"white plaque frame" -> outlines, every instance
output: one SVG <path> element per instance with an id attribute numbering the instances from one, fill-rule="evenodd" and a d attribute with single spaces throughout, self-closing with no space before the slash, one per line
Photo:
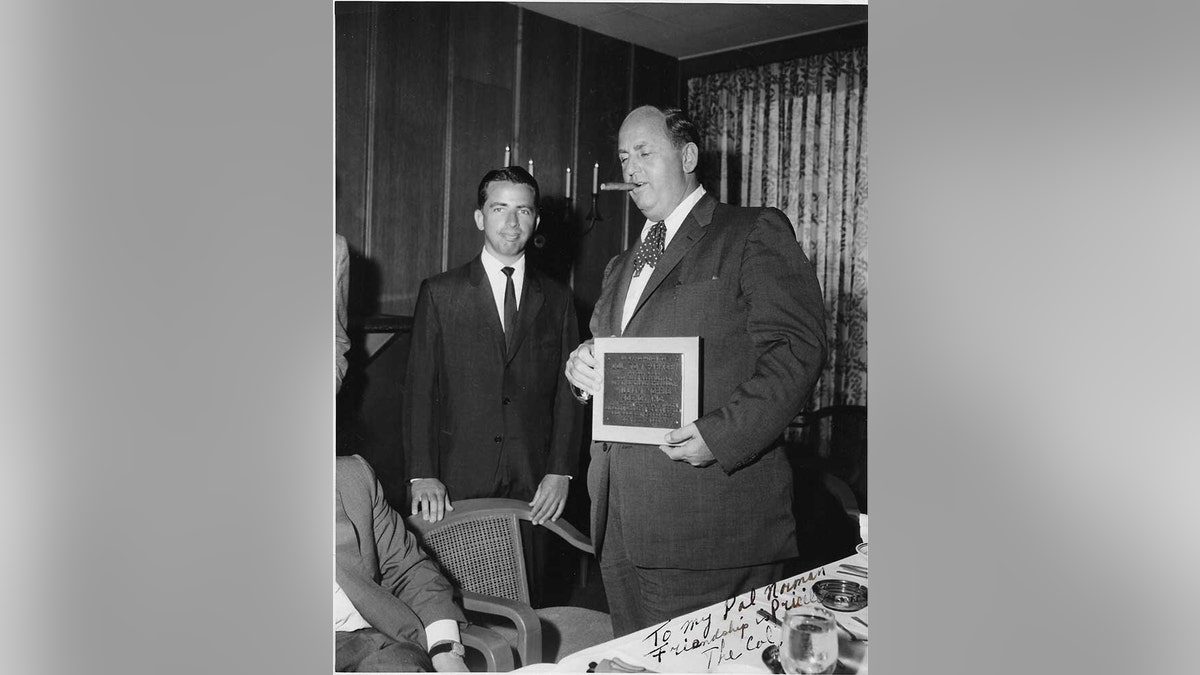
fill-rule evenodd
<path id="1" fill-rule="evenodd" d="M 608 379 L 603 373 L 606 353 L 656 353 L 677 354 L 681 355 L 681 418 L 676 426 L 667 428 L 623 426 L 604 424 L 604 384 L 595 396 L 592 414 L 592 440 L 609 442 L 660 445 L 665 443 L 664 436 L 668 432 L 693 422 L 699 417 L 699 396 L 700 376 L 699 365 L 700 337 L 610 337 L 594 339 L 593 352 L 604 380 Z"/>

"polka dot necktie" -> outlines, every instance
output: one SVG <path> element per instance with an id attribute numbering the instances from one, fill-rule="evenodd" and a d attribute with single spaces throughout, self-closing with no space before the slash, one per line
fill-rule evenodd
<path id="1" fill-rule="evenodd" d="M 659 221 L 652 226 L 644 241 L 640 245 L 634 261 L 635 268 L 633 276 L 638 277 L 644 267 L 655 267 L 663 252 L 665 239 L 665 221 Z"/>

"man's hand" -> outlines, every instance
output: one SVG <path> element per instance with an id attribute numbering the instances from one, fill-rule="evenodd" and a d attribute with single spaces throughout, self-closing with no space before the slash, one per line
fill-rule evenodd
<path id="1" fill-rule="evenodd" d="M 541 481 L 533 499 L 530 503 L 532 514 L 531 520 L 533 525 L 539 525 L 548 520 L 557 521 L 564 509 L 568 493 L 570 480 L 565 475 L 547 474 Z"/>
<path id="2" fill-rule="evenodd" d="M 695 467 L 705 467 L 715 462 L 715 458 L 694 423 L 672 431 L 665 436 L 666 444 L 658 446 L 671 459 L 677 461 L 684 461 Z"/>
<path id="3" fill-rule="evenodd" d="M 599 393 L 602 382 L 600 373 L 597 369 L 598 364 L 593 351 L 593 340 L 589 340 L 581 344 L 572 352 L 567 361 L 565 368 L 565 374 L 568 380 L 572 385 L 585 392 L 592 395 Z"/>
<path id="4" fill-rule="evenodd" d="M 444 518 L 447 511 L 452 511 L 453 507 L 444 485 L 440 480 L 429 478 L 431 479 L 417 479 L 411 484 L 412 498 L 411 514 L 415 515 L 420 511 L 424 512 L 423 519 L 432 522 L 437 522 Z"/>
<path id="5" fill-rule="evenodd" d="M 465 663 L 463 658 L 448 652 L 442 652 L 431 657 L 432 662 L 434 667 L 437 672 L 454 672 L 463 673 L 470 672 Z"/>

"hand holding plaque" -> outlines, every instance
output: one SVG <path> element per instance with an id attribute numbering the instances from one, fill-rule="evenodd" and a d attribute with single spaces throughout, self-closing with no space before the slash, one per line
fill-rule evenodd
<path id="1" fill-rule="evenodd" d="M 695 424 L 692 423 L 671 432 L 666 435 L 664 444 L 659 445 L 659 449 L 663 451 L 673 461 L 685 462 L 700 469 L 715 463 L 715 458 Z"/>
<path id="2" fill-rule="evenodd" d="M 667 433 L 691 423 L 697 419 L 699 412 L 699 337 L 683 337 L 679 338 L 595 338 L 594 353 L 603 384 L 594 398 L 592 440 L 658 445 L 662 444 Z"/>
<path id="3" fill-rule="evenodd" d="M 570 355 L 564 370 L 567 379 L 577 399 L 581 402 L 586 403 L 590 401 L 591 396 L 599 390 L 600 384 L 600 375 L 593 351 L 594 345 L 594 340 L 588 340 L 577 347 Z"/>

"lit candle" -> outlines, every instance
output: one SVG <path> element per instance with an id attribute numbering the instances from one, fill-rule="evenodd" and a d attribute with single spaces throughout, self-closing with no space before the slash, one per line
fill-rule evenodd
<path id="1" fill-rule="evenodd" d="M 507 144 L 505 148 L 504 163 L 505 168 L 510 165 L 510 148 Z"/>
<path id="2" fill-rule="evenodd" d="M 598 163 L 594 163 L 593 176 L 592 194 L 598 193 Z"/>
<path id="3" fill-rule="evenodd" d="M 531 158 L 528 162 L 528 173 L 532 176 L 533 176 L 534 170 L 534 163 L 532 159 Z"/>
<path id="4" fill-rule="evenodd" d="M 571 194 L 571 168 L 567 166 L 566 170 L 565 191 L 565 198 L 570 200 Z"/>

